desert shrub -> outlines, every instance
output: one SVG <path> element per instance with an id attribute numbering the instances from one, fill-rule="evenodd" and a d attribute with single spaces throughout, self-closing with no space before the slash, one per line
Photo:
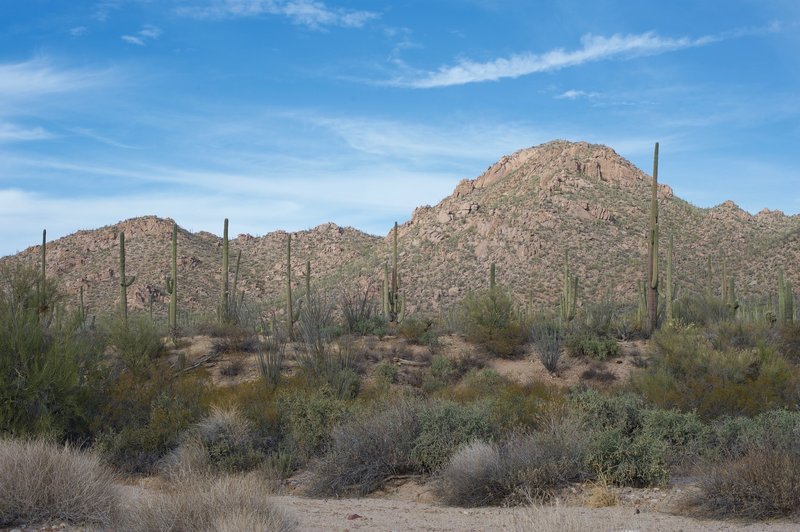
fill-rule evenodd
<path id="1" fill-rule="evenodd" d="M 54 307 L 61 300 L 54 284 L 46 283 L 46 299 L 42 298 L 38 272 L 30 268 L 3 266 L 0 270 L 0 433 L 20 436 L 45 435 L 50 437 L 83 440 L 91 436 L 91 423 L 99 405 L 98 396 L 102 375 L 98 368 L 105 345 L 102 338 L 74 316 L 55 319 Z"/>
<path id="2" fill-rule="evenodd" d="M 673 314 L 675 321 L 689 325 L 705 326 L 728 320 L 733 317 L 733 313 L 730 308 L 726 305 L 722 299 L 706 295 L 688 295 L 674 300 L 673 307 Z"/>
<path id="3" fill-rule="evenodd" d="M 765 448 L 782 449 L 791 447 L 795 441 L 800 441 L 800 412 L 780 409 L 762 413 L 754 418 L 741 417 L 725 417 L 715 420 L 711 427 L 712 448 L 717 452 L 719 458 L 736 458 L 742 456 L 752 449 L 757 448 Z"/>
<path id="4" fill-rule="evenodd" d="M 787 359 L 800 364 L 800 323 L 794 323 L 785 325 L 777 329 L 777 337 L 775 343 L 777 351 Z"/>
<path id="5" fill-rule="evenodd" d="M 498 287 L 469 294 L 462 303 L 461 330 L 468 341 L 482 346 L 494 355 L 504 357 L 511 356 L 525 342 L 525 334 L 512 298 L 508 292 Z"/>
<path id="6" fill-rule="evenodd" d="M 513 430 L 537 428 L 548 413 L 563 401 L 563 393 L 557 387 L 541 382 L 521 383 L 510 380 L 491 370 L 471 371 L 457 386 L 440 392 L 441 396 L 450 398 L 460 403 L 471 403 L 480 402 L 489 412 L 489 420 L 493 433 L 503 433 Z"/>
<path id="7" fill-rule="evenodd" d="M 654 335 L 652 348 L 652 364 L 633 378 L 634 387 L 651 403 L 662 408 L 695 411 L 700 417 L 705 419 L 741 414 L 752 416 L 771 409 L 796 405 L 798 400 L 798 371 L 772 350 L 763 346 L 754 349 L 717 351 L 696 327 L 676 327 L 663 328 Z"/>
<path id="8" fill-rule="evenodd" d="M 88 524 L 110 527 L 121 507 L 121 496 L 115 484 L 113 475 L 100 461 L 96 455 L 79 451 L 75 448 L 60 446 L 41 440 L 0 440 L 0 526 L 10 526 L 52 521 L 76 524 Z"/>
<path id="9" fill-rule="evenodd" d="M 386 386 L 397 382 L 398 374 L 397 367 L 393 364 L 386 362 L 382 362 L 374 367 L 374 376 L 379 385 Z"/>
<path id="10" fill-rule="evenodd" d="M 349 421 L 336 426 L 332 432 L 332 440 L 328 452 L 313 465 L 314 476 L 307 493 L 313 496 L 337 496 L 350 495 L 363 496 L 383 486 L 386 478 L 392 475 L 402 474 L 412 470 L 411 454 L 419 431 L 418 416 L 419 406 L 406 401 L 400 401 L 385 408 L 377 408 L 369 412 L 359 414 Z"/>
<path id="11" fill-rule="evenodd" d="M 225 336 L 217 337 L 212 340 L 211 353 L 213 355 L 241 353 L 256 353 L 260 351 L 262 347 L 258 337 L 254 334 L 242 331 L 238 334 L 230 334 Z"/>
<path id="12" fill-rule="evenodd" d="M 162 332 L 152 319 L 143 314 L 131 314 L 127 320 L 117 317 L 111 318 L 106 325 L 109 344 L 114 347 L 116 356 L 126 369 L 133 371 L 138 371 L 147 366 L 153 361 L 165 353 L 165 346 Z"/>
<path id="13" fill-rule="evenodd" d="M 164 467 L 170 476 L 184 476 L 193 472 L 207 470 L 214 472 L 236 473 L 253 469 L 260 465 L 269 451 L 277 442 L 269 439 L 259 440 L 247 419 L 235 409 L 231 408 L 226 409 L 214 408 L 207 417 L 194 425 L 182 436 L 182 440 L 178 448 L 166 457 Z"/>
<path id="14" fill-rule="evenodd" d="M 345 287 L 341 290 L 339 300 L 346 330 L 350 334 L 368 335 L 373 334 L 379 336 L 385 335 L 387 331 L 387 323 L 380 314 L 376 300 L 378 289 L 372 282 L 364 286 L 351 286 Z"/>
<path id="15" fill-rule="evenodd" d="M 476 440 L 460 448 L 451 458 L 439 476 L 435 491 L 445 504 L 460 506 L 477 506 L 549 499 L 555 490 L 582 477 L 584 458 L 589 433 L 582 428 L 576 419 L 562 418 L 549 423 L 539 431 L 528 433 L 516 433 L 501 443 L 497 444 Z"/>
<path id="16" fill-rule="evenodd" d="M 99 436 L 98 444 L 105 457 L 114 465 L 128 472 L 137 473 L 150 473 L 166 454 L 178 445 L 181 434 L 191 425 L 200 420 L 205 413 L 207 390 L 205 377 L 201 375 L 184 375 L 173 380 L 173 373 L 164 364 L 155 364 L 138 373 L 123 372 L 111 385 L 107 393 L 108 400 L 101 419 L 106 431 Z"/>
<path id="17" fill-rule="evenodd" d="M 264 383 L 269 387 L 275 388 L 279 383 L 281 378 L 281 374 L 286 347 L 288 340 L 287 336 L 274 327 L 272 334 L 266 337 L 259 350 L 255 351 L 260 375 Z"/>
<path id="18" fill-rule="evenodd" d="M 665 442 L 649 434 L 642 433 L 632 436 L 626 435 L 621 428 L 610 428 L 594 432 L 587 454 L 587 464 L 595 476 L 617 485 L 637 487 L 656 486 L 665 483 L 669 477 L 669 469 L 666 459 L 667 447 Z"/>
<path id="19" fill-rule="evenodd" d="M 403 338 L 413 344 L 420 345 L 425 345 L 434 348 L 438 346 L 439 340 L 435 320 L 429 318 L 411 317 L 403 320 L 398 326 L 398 334 Z"/>
<path id="20" fill-rule="evenodd" d="M 531 340 L 536 348 L 537 354 L 544 367 L 551 373 L 555 373 L 561 354 L 562 334 L 559 326 L 555 323 L 542 322 L 534 325 L 531 331 Z"/>
<path id="21" fill-rule="evenodd" d="M 734 321 L 722 321 L 705 328 L 705 335 L 712 347 L 717 350 L 722 351 L 750 349 L 754 349 L 762 343 L 765 336 L 766 329 L 757 325 Z"/>
<path id="22" fill-rule="evenodd" d="M 118 524 L 119 529 L 135 531 L 169 530 L 184 531 L 208 531 L 219 532 L 237 530 L 291 531 L 297 528 L 296 519 L 278 507 L 265 496 L 274 491 L 269 482 L 255 474 L 216 477 L 189 477 L 169 487 L 163 492 L 146 494 L 127 512 Z"/>
<path id="23" fill-rule="evenodd" d="M 592 380 L 599 383 L 610 383 L 616 380 L 615 374 L 604 367 L 602 363 L 595 362 L 588 368 L 581 373 L 580 377 L 584 380 Z"/>
<path id="24" fill-rule="evenodd" d="M 313 391 L 309 390 L 299 390 L 279 399 L 279 408 L 283 414 L 284 434 L 288 440 L 287 445 L 294 452 L 301 463 L 308 462 L 312 457 L 320 455 L 327 451 L 331 441 L 331 430 L 344 416 L 347 411 L 347 405 L 343 400 L 338 398 L 328 386 L 324 386 Z"/>
<path id="25" fill-rule="evenodd" d="M 580 357 L 587 357 L 596 360 L 601 361 L 616 357 L 620 355 L 620 348 L 618 343 L 615 338 L 597 336 L 586 333 L 573 335 L 567 338 L 566 343 L 566 348 L 571 356 Z"/>
<path id="26" fill-rule="evenodd" d="M 598 337 L 610 337 L 614 335 L 615 331 L 615 323 L 617 323 L 620 316 L 620 311 L 616 302 L 610 292 L 607 292 L 601 300 L 588 304 L 585 309 L 585 330 L 588 335 Z"/>
<path id="27" fill-rule="evenodd" d="M 476 438 L 488 439 L 491 435 L 491 427 L 489 423 L 489 412 L 487 406 L 481 403 L 475 403 L 463 406 L 449 401 L 432 401 L 419 411 L 417 417 L 421 431 L 415 441 L 411 456 L 415 469 L 424 472 L 429 472 L 438 469 L 444 465 L 451 455 L 459 446 Z"/>
<path id="28" fill-rule="evenodd" d="M 698 493 L 689 496 L 684 502 L 686 510 L 700 517 L 762 519 L 796 515 L 800 506 L 800 444 L 796 438 L 789 446 L 775 448 L 756 445 L 748 447 L 743 455 L 733 459 L 709 464 L 701 474 Z"/>
<path id="29" fill-rule="evenodd" d="M 363 357 L 363 353 L 356 352 L 350 337 L 340 337 L 333 344 L 322 340 L 314 334 L 315 339 L 313 344 L 307 344 L 305 353 L 298 357 L 301 371 L 306 377 L 328 387 L 338 397 L 344 399 L 351 399 L 355 397 L 360 389 L 359 362 Z"/>
<path id="30" fill-rule="evenodd" d="M 640 434 L 645 437 L 666 443 L 665 461 L 670 467 L 688 467 L 705 454 L 710 445 L 712 434 L 710 427 L 705 424 L 693 413 L 681 413 L 673 410 L 649 409 L 644 412 Z"/>
<path id="31" fill-rule="evenodd" d="M 644 430 L 648 417 L 648 412 L 639 398 L 630 394 L 614 395 L 604 395 L 591 389 L 575 393 L 570 399 L 580 410 L 585 427 L 593 431 L 586 458 L 587 465 L 594 476 L 619 485 L 638 487 L 663 484 L 668 479 L 669 471 L 667 460 L 667 442 L 662 439 L 655 423 L 652 430 Z"/>

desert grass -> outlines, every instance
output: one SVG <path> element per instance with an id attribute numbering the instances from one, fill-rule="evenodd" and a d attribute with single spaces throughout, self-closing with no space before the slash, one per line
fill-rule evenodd
<path id="1" fill-rule="evenodd" d="M 6 526 L 57 521 L 78 524 L 90 524 L 104 527 L 112 524 L 120 508 L 121 496 L 114 483 L 114 474 L 104 466 L 96 455 L 67 446 L 53 444 L 40 439 L 34 440 L 6 440 L 0 440 L 0 526 Z"/>
<path id="2" fill-rule="evenodd" d="M 145 493 L 134 503 L 119 524 L 119 529 L 133 531 L 199 531 L 225 532 L 234 530 L 293 531 L 298 527 L 295 519 L 274 504 L 269 497 L 273 490 L 272 484 L 256 472 L 245 475 L 229 475 L 218 477 L 204 476 L 186 477 L 166 487 L 163 491 Z"/>
<path id="3" fill-rule="evenodd" d="M 532 504 L 520 514 L 515 516 L 513 523 L 513 529 L 517 532 L 584 532 L 598 529 L 597 523 L 585 517 L 567 511 L 559 505 L 547 506 Z"/>

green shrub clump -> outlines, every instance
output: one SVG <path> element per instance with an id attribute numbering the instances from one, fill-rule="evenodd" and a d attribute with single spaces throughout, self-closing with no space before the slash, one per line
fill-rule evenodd
<path id="1" fill-rule="evenodd" d="M 18 436 L 33 436 L 40 435 L 60 439 L 86 440 L 92 436 L 92 422 L 100 405 L 99 394 L 102 383 L 99 365 L 105 346 L 101 338 L 77 316 L 54 310 L 64 303 L 52 282 L 42 282 L 37 271 L 30 268 L 3 266 L 0 270 L 0 433 Z"/>
<path id="2" fill-rule="evenodd" d="M 577 334 L 567 338 L 566 342 L 566 346 L 570 355 L 577 357 L 587 357 L 596 360 L 601 361 L 620 356 L 620 348 L 618 342 L 614 338 L 590 335 L 591 334 Z"/>
<path id="3" fill-rule="evenodd" d="M 727 415 L 743 415 L 752 416 L 771 409 L 795 406 L 800 398 L 798 370 L 771 349 L 763 346 L 753 348 L 716 350 L 705 334 L 694 326 L 675 326 L 662 329 L 654 335 L 652 346 L 652 364 L 634 378 L 634 386 L 651 404 L 668 409 L 675 408 L 684 412 L 696 412 L 701 418 L 711 419 Z"/>
<path id="4" fill-rule="evenodd" d="M 461 329 L 467 340 L 482 346 L 494 355 L 504 357 L 512 356 L 525 340 L 525 333 L 511 295 L 504 289 L 497 287 L 467 295 L 462 304 Z"/>

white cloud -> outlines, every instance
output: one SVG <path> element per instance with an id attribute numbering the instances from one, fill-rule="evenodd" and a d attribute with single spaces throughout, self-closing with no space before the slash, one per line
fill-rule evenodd
<path id="1" fill-rule="evenodd" d="M 122 35 L 121 38 L 123 41 L 139 46 L 145 46 L 144 40 L 142 38 L 134 36 L 126 35 Z"/>
<path id="2" fill-rule="evenodd" d="M 555 96 L 556 99 L 566 99 L 573 100 L 586 97 L 591 97 L 592 93 L 588 93 L 584 91 L 580 90 L 575 90 L 571 89 L 564 92 Z"/>
<path id="3" fill-rule="evenodd" d="M 362 27 L 368 22 L 379 17 L 379 13 L 363 10 L 357 10 L 334 7 L 328 7 L 324 2 L 317 0 L 209 0 L 200 5 L 186 6 L 176 9 L 179 14 L 196 18 L 209 18 L 213 19 L 247 17 L 263 15 L 273 15 L 286 17 L 294 23 L 314 29 L 330 26 L 350 27 L 357 28 Z"/>
<path id="4" fill-rule="evenodd" d="M 438 70 L 421 74 L 411 79 L 396 79 L 389 82 L 390 85 L 403 86 L 415 88 L 434 88 L 519 77 L 536 73 L 558 70 L 600 60 L 615 58 L 627 58 L 660 53 L 705 45 L 723 39 L 719 36 L 705 36 L 697 38 L 684 37 L 676 38 L 662 37 L 652 31 L 640 34 L 615 34 L 609 37 L 586 34 L 581 39 L 581 47 L 575 50 L 569 51 L 559 48 L 539 54 L 528 52 L 486 62 L 478 62 L 463 60 L 453 66 L 442 66 Z"/>
<path id="5" fill-rule="evenodd" d="M 106 82 L 108 78 L 108 72 L 62 68 L 55 67 L 47 59 L 37 58 L 25 62 L 0 64 L 0 100 L 10 100 L 34 97 L 43 95 L 73 91 Z"/>
<path id="6" fill-rule="evenodd" d="M 156 40 L 163 32 L 161 29 L 153 25 L 148 24 L 143 26 L 141 30 L 134 35 L 122 35 L 121 39 L 126 42 L 139 46 L 145 46 L 147 40 Z"/>
<path id="7" fill-rule="evenodd" d="M 78 26 L 70 29 L 69 32 L 73 37 L 79 37 L 85 34 L 88 30 L 86 26 Z"/>
<path id="8" fill-rule="evenodd" d="M 5 122 L 0 122 L 0 143 L 6 142 L 25 141 L 45 140 L 53 137 L 53 135 L 41 127 L 28 128 Z"/>

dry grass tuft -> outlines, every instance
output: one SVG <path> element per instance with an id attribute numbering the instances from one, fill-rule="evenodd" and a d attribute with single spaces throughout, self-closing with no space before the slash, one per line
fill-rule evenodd
<path id="1" fill-rule="evenodd" d="M 605 482 L 593 484 L 587 501 L 587 506 L 591 508 L 599 508 L 615 506 L 619 503 L 619 498 L 617 494 L 611 490 Z"/>
<path id="2" fill-rule="evenodd" d="M 297 524 L 295 519 L 273 504 L 267 496 L 274 491 L 270 483 L 257 474 L 252 473 L 247 475 L 233 475 L 218 477 L 199 476 L 192 478 L 185 478 L 169 487 L 162 493 L 144 495 L 138 504 L 134 505 L 120 524 L 120 529 L 135 531 L 168 530 L 183 531 L 222 531 L 245 530 L 286 531 L 296 530 Z"/>
<path id="3" fill-rule="evenodd" d="M 0 440 L 0 526 L 39 522 L 62 521 L 77 524 L 91 524 L 107 526 L 112 523 L 120 504 L 120 494 L 115 486 L 112 473 L 102 465 L 98 457 L 69 447 L 56 445 L 42 440 L 23 441 L 19 440 Z"/>
<path id="4" fill-rule="evenodd" d="M 514 519 L 513 530 L 520 532 L 584 532 L 597 529 L 597 524 L 585 517 L 573 514 L 560 506 L 551 506 L 531 505 L 526 511 Z"/>

